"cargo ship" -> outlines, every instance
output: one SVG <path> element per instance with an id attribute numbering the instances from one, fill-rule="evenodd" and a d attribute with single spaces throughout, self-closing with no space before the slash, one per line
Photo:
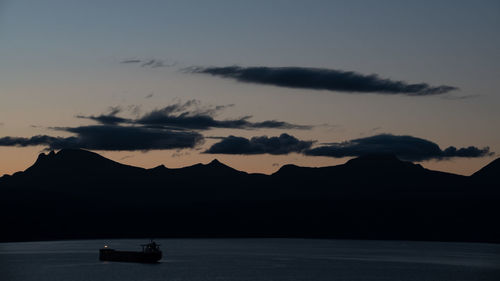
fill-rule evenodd
<path id="1" fill-rule="evenodd" d="M 99 250 L 99 259 L 102 261 L 110 261 L 127 262 L 150 263 L 155 263 L 159 261 L 162 257 L 162 252 L 159 247 L 160 245 L 151 240 L 151 243 L 141 245 L 142 247 L 142 251 L 120 251 L 112 249 L 107 246 L 105 246 Z"/>

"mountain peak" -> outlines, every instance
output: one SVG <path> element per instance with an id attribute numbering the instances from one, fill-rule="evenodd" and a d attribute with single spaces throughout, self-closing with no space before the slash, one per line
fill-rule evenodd
<path id="1" fill-rule="evenodd" d="M 149 169 L 148 170 L 148 171 L 156 173 L 159 173 L 169 170 L 165 165 L 161 164 L 162 165 L 159 165 L 153 168 Z"/>
<path id="2" fill-rule="evenodd" d="M 42 153 L 39 155 L 35 165 L 47 162 L 48 161 L 80 161 L 100 159 L 107 159 L 96 153 L 89 151 L 81 149 L 62 149 L 57 153 L 53 150 L 48 153 L 49 154 Z"/>
<path id="3" fill-rule="evenodd" d="M 191 166 L 175 169 L 176 170 L 182 172 L 182 173 L 193 174 L 199 173 L 210 176 L 216 176 L 232 174 L 243 174 L 246 172 L 242 172 L 235 169 L 222 163 L 216 159 L 215 159 L 210 162 L 206 164 L 199 163 Z"/>
<path id="4" fill-rule="evenodd" d="M 407 171 L 419 169 L 424 169 L 421 165 L 412 163 L 413 162 L 400 160 L 395 154 L 369 154 L 349 160 L 345 165 L 347 167 L 354 167 L 373 172 L 391 171 Z"/>
<path id="5" fill-rule="evenodd" d="M 226 166 L 217 159 L 213 159 L 208 165 L 215 166 L 219 166 L 223 165 Z"/>
<path id="6" fill-rule="evenodd" d="M 44 173 L 51 171 L 64 171 L 72 169 L 91 170 L 97 170 L 105 168 L 123 166 L 127 166 L 114 161 L 93 152 L 81 149 L 63 149 L 57 152 L 51 151 L 47 154 L 41 153 L 34 164 L 25 171 L 32 171 Z"/>
<path id="7" fill-rule="evenodd" d="M 43 161 L 49 157 L 53 157 L 55 154 L 56 153 L 52 150 L 51 149 L 50 153 L 44 154 L 46 153 L 40 153 L 37 158 L 36 162 Z"/>
<path id="8" fill-rule="evenodd" d="M 478 171 L 473 174 L 472 177 L 477 179 L 481 179 L 488 180 L 498 179 L 500 174 L 500 158 L 497 158 Z"/>
<path id="9" fill-rule="evenodd" d="M 369 154 L 363 155 L 353 159 L 350 160 L 346 163 L 372 163 L 377 162 L 377 163 L 381 162 L 388 163 L 398 163 L 402 162 L 395 154 L 389 153 L 381 153 L 379 154 Z"/>
<path id="10" fill-rule="evenodd" d="M 398 158 L 395 154 L 385 154 L 379 153 L 381 154 L 368 154 L 349 160 L 345 165 L 356 166 L 386 166 L 401 165 L 406 163 L 410 163 L 412 162 L 403 161 Z"/>
<path id="11" fill-rule="evenodd" d="M 235 169 L 231 167 L 226 165 L 218 160 L 219 159 L 213 159 L 211 162 L 205 165 L 207 167 L 219 169 L 224 169 L 229 170 L 227 169 L 233 170 Z"/>
<path id="12" fill-rule="evenodd" d="M 304 168 L 305 167 L 300 167 L 294 164 L 286 164 L 282 166 L 273 174 L 281 174 L 289 172 L 292 172 L 298 169 Z"/>

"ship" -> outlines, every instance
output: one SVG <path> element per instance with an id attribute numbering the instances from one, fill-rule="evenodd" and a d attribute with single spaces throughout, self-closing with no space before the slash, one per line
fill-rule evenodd
<path id="1" fill-rule="evenodd" d="M 121 251 L 112 249 L 107 246 L 105 246 L 99 250 L 99 259 L 102 261 L 110 261 L 127 262 L 150 263 L 155 263 L 159 261 L 162 257 L 162 252 L 159 247 L 160 245 L 155 242 L 152 239 L 150 243 L 141 245 L 142 247 L 142 251 Z"/>

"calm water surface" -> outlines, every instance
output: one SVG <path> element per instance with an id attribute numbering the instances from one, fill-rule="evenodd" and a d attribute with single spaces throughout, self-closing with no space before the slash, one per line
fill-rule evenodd
<path id="1" fill-rule="evenodd" d="M 319 240 L 307 239 L 164 239 L 156 241 L 162 245 L 164 257 L 158 264 L 144 264 L 109 262 L 99 262 L 98 257 L 98 249 L 107 244 L 112 248 L 127 250 L 137 250 L 145 240 L 99 240 L 9 243 L 0 243 L 0 281 L 18 280 L 121 280 L 167 280 L 171 281 L 198 280 L 246 280 L 250 281 L 263 280 L 423 280 L 437 281 L 442 280 L 500 280 L 500 245 L 490 244 L 388 241 Z"/>

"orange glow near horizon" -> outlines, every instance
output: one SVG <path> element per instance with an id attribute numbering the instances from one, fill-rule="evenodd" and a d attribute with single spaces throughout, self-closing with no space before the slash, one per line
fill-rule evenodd
<path id="1" fill-rule="evenodd" d="M 163 165 L 169 168 L 180 168 L 200 163 L 206 164 L 215 159 L 235 169 L 251 173 L 255 173 L 272 174 L 285 164 L 294 164 L 300 166 L 315 167 L 332 166 L 342 164 L 351 158 L 340 158 L 318 157 L 305 156 L 297 154 L 283 155 L 237 155 L 205 154 L 196 152 L 189 150 L 178 152 L 171 150 L 160 150 L 158 151 L 141 152 L 107 151 L 93 151 L 103 156 L 117 162 L 128 165 L 146 168 L 153 168 L 160 165 Z M 43 147 L 31 147 L 27 148 L 7 147 L 0 147 L 0 153 L 2 156 L 0 163 L 0 175 L 7 174 L 12 174 L 19 171 L 23 171 L 35 163 L 39 153 L 44 153 Z M 495 159 L 495 157 L 486 157 L 482 158 L 459 158 L 438 161 L 434 160 L 420 162 L 424 167 L 428 169 L 464 175 L 470 175 L 477 171 Z"/>

